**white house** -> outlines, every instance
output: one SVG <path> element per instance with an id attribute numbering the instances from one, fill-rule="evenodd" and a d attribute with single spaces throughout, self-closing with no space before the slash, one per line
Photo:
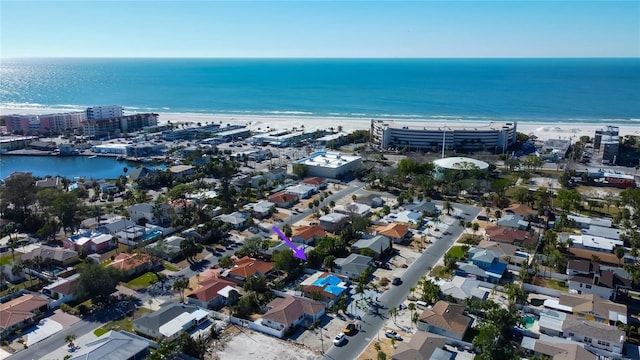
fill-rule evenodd
<path id="1" fill-rule="evenodd" d="M 174 340 L 182 331 L 188 331 L 199 325 L 208 322 L 209 312 L 196 306 L 181 304 L 173 302 L 166 302 L 159 307 L 161 308 L 154 312 L 145 314 L 138 318 L 133 320 L 133 327 L 136 333 L 155 339 Z"/>
<path id="2" fill-rule="evenodd" d="M 80 274 L 75 274 L 67 278 L 59 278 L 52 283 L 46 286 L 42 289 L 42 293 L 50 297 L 53 301 L 50 306 L 51 308 L 55 308 L 64 303 L 72 302 L 75 299 L 74 292 L 75 285 L 79 282 Z"/>
<path id="3" fill-rule="evenodd" d="M 141 219 L 145 219 L 147 223 L 158 225 L 162 225 L 167 223 L 170 219 L 168 212 L 170 206 L 165 203 L 142 203 L 138 204 L 132 205 L 127 208 L 131 220 L 136 223 L 139 223 Z"/>
<path id="4" fill-rule="evenodd" d="M 581 342 L 588 346 L 617 354 L 622 354 L 623 346 L 626 339 L 625 332 L 614 326 L 592 321 L 577 318 L 571 315 L 567 315 L 563 323 L 562 328 L 563 336 L 578 342 Z"/>
<path id="5" fill-rule="evenodd" d="M 286 188 L 284 192 L 295 195 L 302 199 L 306 199 L 311 197 L 314 194 L 318 192 L 318 188 L 315 186 L 304 184 L 300 184 L 292 186 Z"/>
<path id="6" fill-rule="evenodd" d="M 327 231 L 332 232 L 336 232 L 341 230 L 345 226 L 348 221 L 348 216 L 343 214 L 335 213 L 329 213 L 319 218 L 319 222 L 320 226 L 324 228 Z"/>

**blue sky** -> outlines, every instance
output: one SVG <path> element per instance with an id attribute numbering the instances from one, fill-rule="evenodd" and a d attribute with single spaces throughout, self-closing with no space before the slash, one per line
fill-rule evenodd
<path id="1" fill-rule="evenodd" d="M 37 2 L 2 0 L 0 7 L 0 56 L 5 57 L 640 57 L 640 1 L 411 1 L 317 1 L 276 2 L 168 1 L 49 1 Z"/>

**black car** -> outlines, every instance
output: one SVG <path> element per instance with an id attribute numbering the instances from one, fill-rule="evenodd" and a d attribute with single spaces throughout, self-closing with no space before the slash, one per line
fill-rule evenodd
<path id="1" fill-rule="evenodd" d="M 402 284 L 402 282 L 401 278 L 397 277 L 395 277 L 392 281 L 392 285 L 398 286 L 398 285 Z"/>

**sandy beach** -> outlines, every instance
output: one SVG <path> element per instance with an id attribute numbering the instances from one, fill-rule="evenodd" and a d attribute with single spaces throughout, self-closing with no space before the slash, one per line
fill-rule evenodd
<path id="1" fill-rule="evenodd" d="M 367 130 L 370 126 L 371 119 L 360 118 L 284 116 L 217 114 L 185 113 L 159 112 L 159 123 L 182 123 L 203 124 L 212 122 L 226 124 L 243 124 L 254 130 L 303 128 L 309 130 L 333 128 L 337 130 L 338 126 L 342 126 L 343 130 L 348 132 L 356 130 Z M 604 128 L 603 124 L 583 123 L 552 123 L 518 122 L 517 131 L 537 137 L 542 140 L 552 139 L 578 139 L 582 136 L 594 136 L 596 130 Z M 0 115 L 17 114 L 44 114 L 60 112 L 60 109 L 48 109 L 0 108 Z M 640 136 L 640 126 L 620 126 L 620 136 L 631 135 Z M 396 121 L 400 123 L 414 123 L 419 121 L 408 121 L 404 119 L 384 119 L 388 121 Z M 456 122 L 456 125 L 462 125 L 477 126 L 479 122 Z M 440 121 L 428 121 L 433 126 L 446 126 L 447 124 Z"/>

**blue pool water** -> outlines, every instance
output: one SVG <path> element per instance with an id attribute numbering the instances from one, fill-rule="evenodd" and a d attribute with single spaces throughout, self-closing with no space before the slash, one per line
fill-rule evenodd
<path id="1" fill-rule="evenodd" d="M 313 284 L 315 286 L 323 287 L 327 285 L 334 286 L 339 284 L 343 281 L 340 278 L 332 275 L 329 275 L 329 276 L 315 280 Z"/>
<path id="2" fill-rule="evenodd" d="M 332 294 L 336 296 L 340 295 L 345 289 L 337 286 L 330 285 L 325 288 L 325 291 Z"/>
<path id="3" fill-rule="evenodd" d="M 153 231 L 146 234 L 143 238 L 144 241 L 152 240 L 161 236 L 162 235 L 162 231 L 156 230 L 157 231 Z"/>
<path id="4" fill-rule="evenodd" d="M 525 326 L 526 329 L 530 328 L 534 325 L 535 321 L 535 317 L 531 315 L 525 315 L 523 318 Z"/>

